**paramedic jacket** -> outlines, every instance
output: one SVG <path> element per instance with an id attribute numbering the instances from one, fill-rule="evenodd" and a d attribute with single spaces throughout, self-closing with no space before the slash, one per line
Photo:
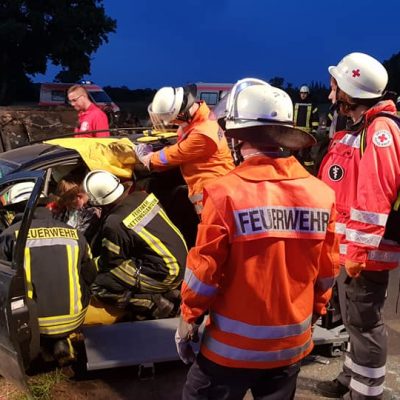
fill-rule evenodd
<path id="1" fill-rule="evenodd" d="M 191 323 L 208 310 L 210 314 L 200 350 L 203 356 L 220 365 L 235 368 L 247 368 L 270 369 L 290 365 L 305 357 L 313 349 L 311 323 L 313 314 L 320 315 L 326 313 L 325 306 L 331 295 L 331 288 L 338 270 L 338 242 L 334 230 L 335 213 L 334 192 L 325 184 L 309 174 L 294 157 L 276 159 L 263 156 L 249 158 L 227 175 L 206 186 L 204 208 L 195 247 L 189 251 L 185 277 L 182 287 L 182 318 Z"/>
<path id="2" fill-rule="evenodd" d="M 155 195 L 143 192 L 133 191 L 119 203 L 115 204 L 111 210 L 105 217 L 100 234 L 102 244 L 100 256 L 96 259 L 100 273 L 96 282 L 109 290 L 113 292 L 115 278 L 126 287 L 138 293 L 161 293 L 177 288 L 182 281 L 187 253 L 185 241 L 179 230 L 169 219 Z"/>
<path id="3" fill-rule="evenodd" d="M 25 251 L 24 264 L 27 286 L 27 296 L 37 302 L 40 334 L 63 337 L 74 331 L 83 323 L 90 298 L 90 286 L 96 275 L 96 271 L 89 247 L 83 235 L 75 229 L 64 223 L 53 219 L 51 212 L 44 207 L 40 206 L 36 208 L 27 239 Z M 16 222 L 0 234 L 0 257 L 11 262 L 13 255 L 13 250 L 20 225 L 20 222 Z"/>
<path id="4" fill-rule="evenodd" d="M 392 206 L 395 203 L 400 185 L 400 142 L 399 129 L 394 121 L 389 118 L 375 115 L 384 111 L 395 115 L 396 109 L 393 101 L 382 101 L 365 112 L 361 128 L 356 131 L 342 131 L 335 134 L 327 154 L 322 162 L 319 174 L 320 178 L 335 190 L 338 214 L 336 231 L 340 236 L 340 250 L 341 266 L 347 259 L 361 263 L 366 263 L 366 270 L 387 270 L 397 267 L 400 257 L 400 245 L 396 241 L 385 238 L 385 229 Z M 360 151 L 362 126 L 366 127 L 366 144 L 364 153 L 362 157 Z"/>

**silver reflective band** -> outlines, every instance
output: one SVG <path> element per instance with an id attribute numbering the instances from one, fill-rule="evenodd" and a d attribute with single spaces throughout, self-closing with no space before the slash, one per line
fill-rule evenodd
<path id="1" fill-rule="evenodd" d="M 60 238 L 54 238 L 52 239 L 27 239 L 26 246 L 26 247 L 31 248 L 45 246 L 66 245 L 74 246 L 78 243 L 76 239 Z"/>
<path id="2" fill-rule="evenodd" d="M 204 338 L 203 344 L 211 351 L 222 357 L 238 361 L 270 362 L 288 360 L 302 355 L 311 345 L 311 340 L 307 341 L 304 345 L 286 349 L 284 350 L 271 351 L 249 350 L 238 348 L 225 344 L 211 337 L 210 335 L 206 334 Z"/>
<path id="3" fill-rule="evenodd" d="M 185 274 L 184 281 L 188 286 L 192 290 L 198 294 L 209 297 L 209 296 L 213 296 L 217 291 L 217 288 L 202 282 L 197 278 L 189 268 L 186 268 Z"/>
<path id="4" fill-rule="evenodd" d="M 369 251 L 368 252 L 368 260 L 382 262 L 399 262 L 400 260 L 400 252 L 395 252 L 376 250 L 371 250 Z"/>
<path id="5" fill-rule="evenodd" d="M 351 207 L 350 215 L 350 219 L 354 221 L 362 222 L 368 224 L 372 224 L 384 227 L 386 224 L 388 217 L 388 215 L 380 213 L 371 212 L 363 211 L 352 208 Z"/>
<path id="6" fill-rule="evenodd" d="M 243 236 L 268 232 L 285 232 L 308 233 L 325 233 L 328 225 L 330 214 L 328 209 L 301 207 L 268 206 L 270 207 L 264 207 L 244 209 L 234 211 L 236 229 L 235 236 Z"/>
<path id="7" fill-rule="evenodd" d="M 279 339 L 298 335 L 302 334 L 310 328 L 311 322 L 311 315 L 301 323 L 281 326 L 261 325 L 253 325 L 226 317 L 214 312 L 211 315 L 211 321 L 215 323 L 218 328 L 223 331 L 234 334 L 253 339 Z"/>
<path id="8" fill-rule="evenodd" d="M 345 234 L 346 230 L 346 224 L 342 223 L 335 222 L 335 232 L 339 234 Z"/>
<path id="9" fill-rule="evenodd" d="M 350 384 L 350 388 L 363 395 L 368 396 L 377 396 L 383 393 L 383 384 L 376 386 L 368 386 L 362 383 L 357 381 L 353 378 L 351 378 Z"/>
<path id="10" fill-rule="evenodd" d="M 340 244 L 339 247 L 339 253 L 342 255 L 346 255 L 347 253 L 347 245 L 345 244 Z"/>
<path id="11" fill-rule="evenodd" d="M 195 203 L 203 200 L 203 193 L 198 193 L 196 194 L 195 194 L 191 196 L 189 196 L 189 200 L 193 203 Z"/>
<path id="12" fill-rule="evenodd" d="M 335 279 L 334 277 L 326 277 L 324 278 L 318 278 L 315 284 L 315 287 L 319 290 L 323 291 L 324 292 L 330 289 L 334 285 Z"/>
<path id="13" fill-rule="evenodd" d="M 360 148 L 360 137 L 358 134 L 357 136 L 349 134 L 347 134 L 338 142 L 355 148 Z"/>
<path id="14" fill-rule="evenodd" d="M 350 229 L 346 229 L 346 239 L 349 241 L 362 244 L 378 247 L 382 238 L 381 236 L 373 234 L 364 233 L 356 230 Z"/>
<path id="15" fill-rule="evenodd" d="M 386 367 L 384 366 L 375 368 L 363 366 L 357 364 L 347 357 L 344 364 L 354 372 L 361 376 L 373 379 L 377 379 L 385 376 L 386 371 Z"/>

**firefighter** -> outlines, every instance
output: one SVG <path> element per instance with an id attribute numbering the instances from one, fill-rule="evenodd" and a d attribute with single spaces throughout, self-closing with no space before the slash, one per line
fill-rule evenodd
<path id="1" fill-rule="evenodd" d="M 88 173 L 85 178 L 83 185 L 92 205 L 102 208 L 102 226 L 99 233 L 101 244 L 100 254 L 96 259 L 99 272 L 92 290 L 98 299 L 106 302 L 111 301 L 117 306 L 121 308 L 128 306 L 142 315 L 161 318 L 169 316 L 174 311 L 174 303 L 163 295 L 178 288 L 182 282 L 187 252 L 185 241 L 181 233 L 170 220 L 154 195 L 143 192 L 133 191 L 131 185 L 123 186 L 117 177 L 106 171 L 96 170 Z"/>
<path id="2" fill-rule="evenodd" d="M 390 117 L 396 114 L 395 104 L 390 100 L 384 100 L 384 91 L 388 81 L 388 75 L 383 65 L 371 56 L 361 53 L 352 53 L 345 56 L 338 65 L 329 67 L 329 71 L 337 86 L 337 99 L 340 113 L 350 117 L 352 124 L 349 131 L 336 132 L 329 150 L 321 165 L 320 178 L 335 190 L 339 217 L 335 228 L 341 239 L 340 251 L 341 265 L 345 269 L 338 280 L 339 299 L 344 323 L 350 337 L 350 350 L 346 355 L 342 371 L 333 382 L 322 382 L 318 387 L 325 396 L 332 397 L 344 395 L 344 399 L 382 399 L 387 351 L 387 333 L 382 317 L 390 270 L 396 267 L 400 259 L 398 222 L 393 206 L 398 198 L 400 169 L 400 134 L 398 126 Z"/>
<path id="3" fill-rule="evenodd" d="M 25 266 L 27 295 L 36 302 L 41 340 L 41 344 L 46 351 L 52 352 L 55 358 L 62 364 L 75 358 L 75 353 L 71 343 L 71 334 L 75 333 L 83 323 L 90 299 L 90 286 L 96 277 L 96 270 L 89 247 L 84 237 L 79 231 L 64 223 L 53 219 L 51 213 L 45 206 L 44 199 L 39 199 L 39 203 L 34 213 L 27 239 L 25 251 Z M 15 243 L 20 226 L 20 222 L 15 222 L 0 235 L 0 257 L 12 262 Z M 34 186 L 32 182 L 16 183 L 9 192 L 8 203 L 21 207 L 29 198 Z M 17 215 L 13 221 L 21 220 Z"/>
<path id="4" fill-rule="evenodd" d="M 78 113 L 78 126 L 75 130 L 76 134 L 74 137 L 82 138 L 91 137 L 110 137 L 108 119 L 106 114 L 95 104 L 91 100 L 87 91 L 82 85 L 72 85 L 67 92 L 68 102 Z M 89 133 L 84 133 L 87 131 L 93 131 L 96 130 L 100 130 L 103 132 Z"/>
<path id="5" fill-rule="evenodd" d="M 175 88 L 165 87 L 158 90 L 148 108 L 149 114 L 154 127 L 163 129 L 167 124 L 174 124 L 179 126 L 178 133 L 178 143 L 156 152 L 152 152 L 151 146 L 143 144 L 136 146 L 136 152 L 140 160 L 148 169 L 157 170 L 180 166 L 182 175 L 188 186 L 189 198 L 193 204 L 198 215 L 201 215 L 203 190 L 204 185 L 216 178 L 224 175 L 234 168 L 232 157 L 225 136 L 212 116 L 208 107 L 204 101 L 196 102 L 196 85 Z"/>
<path id="6" fill-rule="evenodd" d="M 334 192 L 326 185 L 308 173 L 286 149 L 298 150 L 315 142 L 312 135 L 293 127 L 292 116 L 293 106 L 289 96 L 283 91 L 261 81 L 248 78 L 238 82 L 233 88 L 227 101 L 227 112 L 221 123 L 225 122 L 226 135 L 241 141 L 240 151 L 244 161 L 227 175 L 207 185 L 204 190 L 204 207 L 195 247 L 189 251 L 185 277 L 182 287 L 181 317 L 175 338 L 179 355 L 186 364 L 194 361 L 183 390 L 183 399 L 229 398 L 241 399 L 250 387 L 255 398 L 293 399 L 301 360 L 312 351 L 312 324 L 324 313 L 338 267 L 338 244 L 334 230 L 335 213 Z M 190 342 L 196 338 L 201 318 L 208 311 L 209 315 L 199 353 L 196 360 Z"/>
<path id="7" fill-rule="evenodd" d="M 309 87 L 304 85 L 300 87 L 299 93 L 299 97 L 294 105 L 294 125 L 299 128 L 304 130 L 309 133 L 316 134 L 319 126 L 319 113 L 318 109 L 311 99 Z M 312 149 L 310 147 L 300 150 L 296 155 L 305 168 L 311 173 L 315 173 L 315 163 L 312 154 Z"/>

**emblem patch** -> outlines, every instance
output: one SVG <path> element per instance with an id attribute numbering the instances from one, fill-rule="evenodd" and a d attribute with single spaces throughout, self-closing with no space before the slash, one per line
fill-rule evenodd
<path id="1" fill-rule="evenodd" d="M 89 122 L 87 121 L 83 121 L 80 126 L 80 131 L 85 131 L 89 130 Z"/>
<path id="2" fill-rule="evenodd" d="M 379 147 L 386 147 L 390 146 L 393 142 L 393 138 L 391 133 L 389 131 L 385 130 L 381 130 L 374 133 L 372 140 L 375 145 Z"/>
<path id="3" fill-rule="evenodd" d="M 329 178 L 333 181 L 339 181 L 343 178 L 344 174 L 344 169 L 340 166 L 336 164 L 333 164 L 329 169 L 329 173 L 328 171 Z"/>

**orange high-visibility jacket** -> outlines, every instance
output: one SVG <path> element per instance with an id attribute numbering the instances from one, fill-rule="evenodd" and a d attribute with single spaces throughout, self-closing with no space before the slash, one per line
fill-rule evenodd
<path id="1" fill-rule="evenodd" d="M 208 185 L 204 190 L 204 207 L 195 247 L 189 252 L 185 277 L 182 288 L 182 317 L 191 323 L 208 310 L 209 315 L 201 347 L 201 353 L 213 362 L 229 367 L 266 369 L 289 365 L 303 358 L 312 350 L 311 327 L 312 314 L 326 314 L 325 306 L 331 295 L 331 288 L 339 269 L 338 244 L 334 223 L 336 215 L 333 191 L 325 184 L 309 174 L 294 157 L 273 159 L 265 156 L 256 156 L 248 159 L 230 173 Z"/>
<path id="2" fill-rule="evenodd" d="M 225 137 L 215 120 L 210 119 L 210 110 L 205 102 L 201 102 L 199 108 L 194 115 L 189 125 L 183 128 L 177 143 L 171 146 L 166 147 L 159 151 L 154 153 L 151 158 L 151 165 L 152 169 L 162 169 L 166 167 L 180 166 L 182 174 L 188 186 L 190 200 L 194 203 L 199 214 L 201 213 L 202 205 L 202 193 L 204 185 L 216 178 L 224 175 L 234 168 L 232 157 Z"/>

